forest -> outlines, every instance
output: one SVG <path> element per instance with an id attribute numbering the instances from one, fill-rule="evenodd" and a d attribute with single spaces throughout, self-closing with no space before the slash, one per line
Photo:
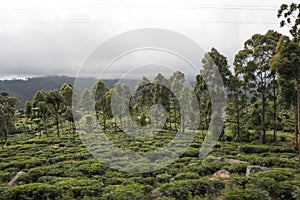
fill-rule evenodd
<path id="1" fill-rule="evenodd" d="M 97 80 L 92 87 L 77 91 L 73 84 L 64 83 L 58 88 L 50 90 L 39 90 L 21 107 L 20 100 L 6 91 L 0 91 L 0 134 L 1 139 L 0 162 L 0 199 L 99 199 L 114 200 L 154 199 L 163 200 L 179 199 L 254 200 L 300 200 L 300 30 L 300 4 L 293 3 L 289 5 L 283 4 L 278 11 L 278 18 L 282 20 L 280 26 L 289 29 L 291 35 L 284 35 L 272 30 L 267 30 L 265 34 L 255 34 L 244 42 L 244 47 L 235 55 L 233 66 L 229 65 L 227 57 L 213 47 L 202 59 L 202 67 L 191 85 L 183 72 L 176 71 L 168 77 L 158 72 L 153 81 L 145 76 L 137 82 L 133 92 L 129 85 L 117 83 L 113 86 L 107 86 L 103 80 Z M 94 157 L 84 142 L 93 140 L 88 133 L 98 134 L 97 129 L 101 129 L 107 137 L 118 147 L 131 152 L 145 153 L 155 151 L 171 142 L 178 132 L 183 135 L 194 135 L 192 142 L 179 158 L 169 165 L 156 170 L 140 173 L 142 167 L 137 163 L 125 164 L 129 157 L 117 162 L 119 170 L 108 167 L 105 161 Z M 220 134 L 215 137 L 216 143 L 207 155 L 199 158 L 199 150 L 207 137 L 214 137 L 214 130 L 209 129 L 213 123 L 220 123 Z M 146 132 L 145 138 L 134 137 L 137 127 L 142 127 Z M 96 149 L 106 155 L 117 152 L 105 147 Z M 221 87 L 215 87 L 210 82 L 222 83 Z M 147 161 L 155 163 L 156 159 L 155 155 Z M 223 104 L 217 109 L 213 109 L 219 101 Z M 222 97 L 226 98 L 226 103 L 222 102 Z M 95 110 L 95 117 L 90 111 Z M 220 77 L 216 75 L 215 71 L 219 72 Z M 130 169 L 138 169 L 130 173 Z"/>

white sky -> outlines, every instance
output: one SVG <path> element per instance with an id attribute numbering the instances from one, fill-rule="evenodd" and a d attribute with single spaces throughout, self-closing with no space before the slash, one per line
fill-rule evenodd
<path id="1" fill-rule="evenodd" d="M 209 51 L 213 46 L 227 57 L 231 63 L 236 52 L 242 48 L 244 41 L 256 33 L 265 33 L 270 29 L 276 30 L 283 33 L 288 34 L 287 30 L 279 27 L 279 21 L 277 17 L 277 11 L 281 4 L 296 2 L 292 0 L 254 0 L 250 1 L 238 0 L 119 0 L 0 0 L 0 79 L 8 78 L 58 74 L 75 76 L 79 67 L 93 49 L 106 40 L 120 33 L 140 28 L 158 28 L 169 29 L 185 35 L 199 44 L 205 51 Z"/>

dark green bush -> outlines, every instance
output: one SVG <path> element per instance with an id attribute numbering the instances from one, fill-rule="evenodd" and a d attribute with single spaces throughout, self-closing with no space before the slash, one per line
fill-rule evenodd
<path id="1" fill-rule="evenodd" d="M 169 182 L 172 177 L 172 175 L 166 173 L 164 174 L 160 174 L 156 176 L 157 181 L 161 183 L 165 183 Z"/>
<path id="2" fill-rule="evenodd" d="M 210 195 L 218 193 L 221 189 L 225 188 L 225 184 L 224 183 L 219 181 L 199 180 L 179 180 L 164 184 L 161 186 L 161 190 L 164 194 L 165 196 L 169 197 L 173 197 L 180 200 L 187 200 L 190 195 L 194 196 L 198 195 L 201 196 Z"/>
<path id="3" fill-rule="evenodd" d="M 278 184 L 278 188 L 275 192 L 274 190 L 275 196 L 276 196 L 278 200 L 288 200 L 286 199 L 293 200 L 297 200 L 299 199 L 300 191 L 300 187 L 297 187 L 294 183 L 289 181 L 284 181 L 286 182 L 281 182 Z"/>
<path id="4" fill-rule="evenodd" d="M 269 152 L 269 148 L 268 146 L 258 145 L 244 145 L 240 147 L 240 151 L 242 151 L 242 152 L 250 154 L 251 153 L 262 153 Z"/>
<path id="5" fill-rule="evenodd" d="M 126 200 L 142 200 L 140 199 L 146 200 L 150 200 L 151 198 L 150 193 L 152 189 L 152 187 L 146 185 L 136 184 L 131 184 L 127 185 L 117 185 L 107 186 L 104 190 L 103 195 L 101 199 L 106 200 L 121 200 L 119 199 Z"/>
<path id="6" fill-rule="evenodd" d="M 174 180 L 181 180 L 194 179 L 198 179 L 201 177 L 197 174 L 199 173 L 187 172 L 185 173 L 181 173 L 177 174 L 174 178 L 176 179 Z"/>
<path id="7" fill-rule="evenodd" d="M 5 172 L 0 172 L 0 183 L 7 183 L 14 177 L 15 173 Z"/>
<path id="8" fill-rule="evenodd" d="M 267 191 L 262 190 L 260 189 L 254 188 L 248 189 L 250 188 L 243 189 L 236 187 L 224 193 L 224 200 L 269 200 L 270 198 Z"/>
<path id="9" fill-rule="evenodd" d="M 199 155 L 199 148 L 190 148 L 184 153 L 183 157 L 198 157 Z"/>
<path id="10" fill-rule="evenodd" d="M 0 199 L 7 200 L 25 200 L 34 199 L 43 200 L 54 199 L 58 198 L 61 194 L 61 189 L 54 186 L 48 184 L 38 183 L 31 183 L 33 184 L 19 185 L 21 186 L 12 187 L 6 190 L 1 194 Z"/>
<path id="11" fill-rule="evenodd" d="M 81 163 L 80 163 L 78 167 L 78 170 L 84 174 L 90 177 L 93 175 L 102 175 L 105 171 L 106 168 L 104 164 L 99 162 L 100 161 L 86 161 Z"/>
<path id="12" fill-rule="evenodd" d="M 240 147 L 240 151 L 244 152 L 245 153 L 251 154 L 252 153 L 264 153 L 268 152 L 283 153 L 295 153 L 295 149 L 291 147 L 275 146 L 257 145 L 251 145 L 247 144 Z"/>
<path id="13" fill-rule="evenodd" d="M 296 172 L 296 170 L 290 169 L 270 169 L 270 170 L 258 172 L 252 175 L 253 180 L 254 179 L 258 179 L 262 177 L 267 177 L 272 178 L 276 181 L 279 182 L 283 181 L 290 180 L 294 177 L 294 175 Z"/>
<path id="14" fill-rule="evenodd" d="M 230 173 L 245 174 L 246 172 L 247 166 L 250 164 L 245 163 L 242 163 L 238 164 L 234 164 L 226 166 L 224 166 L 224 169 L 230 172 Z"/>

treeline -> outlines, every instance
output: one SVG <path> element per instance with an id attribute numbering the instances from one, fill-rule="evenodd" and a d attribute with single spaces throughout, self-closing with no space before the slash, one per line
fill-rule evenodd
<path id="1" fill-rule="evenodd" d="M 76 116 L 81 118 L 86 125 L 87 130 L 92 130 L 96 123 L 100 124 L 104 130 L 112 132 L 121 131 L 123 123 L 134 127 L 130 119 L 139 126 L 146 126 L 152 123 L 167 130 L 184 132 L 188 129 L 198 129 L 205 133 L 213 119 L 211 94 L 206 77 L 212 80 L 218 78 L 214 72 L 217 68 L 222 78 L 224 93 L 227 97 L 227 105 L 222 112 L 225 117 L 225 127 L 232 132 L 233 136 L 230 140 L 245 142 L 251 142 L 253 135 L 249 133 L 254 130 L 263 144 L 267 143 L 266 132 L 272 129 L 274 144 L 278 140 L 276 136 L 277 131 L 295 132 L 295 141 L 297 148 L 300 125 L 299 121 L 300 111 L 300 48 L 299 17 L 300 4 L 293 4 L 289 5 L 282 5 L 278 13 L 278 17 L 283 19 L 281 26 L 289 25 L 292 38 L 270 30 L 265 34 L 255 34 L 244 43 L 244 47 L 235 56 L 232 72 L 226 57 L 214 48 L 206 54 L 202 61 L 202 69 L 196 77 L 195 82 L 192 88 L 187 86 L 184 74 L 178 71 L 167 78 L 159 73 L 152 82 L 145 77 L 137 83 L 134 93 L 131 94 L 129 87 L 125 84 L 117 84 L 112 88 L 108 88 L 104 82 L 100 80 L 91 88 L 87 88 L 79 95 L 74 90 L 72 85 L 64 84 L 58 89 L 49 91 L 39 90 L 31 101 L 26 102 L 24 109 L 17 110 L 18 100 L 5 93 L 1 93 L 0 100 L 1 111 L 0 115 L 2 146 L 6 143 L 8 134 L 18 132 L 18 130 L 32 132 L 36 130 L 41 133 L 47 134 L 47 130 L 52 127 L 56 127 L 57 136 L 60 137 L 60 126 L 68 123 L 70 131 L 74 133 L 75 129 L 72 105 L 72 95 L 74 104 L 80 108 Z M 91 105 L 96 112 L 98 121 L 94 123 L 90 114 Z M 189 122 L 198 120 L 198 127 L 189 127 Z M 199 112 L 195 114 L 195 109 L 190 109 L 195 106 L 199 107 Z M 162 105 L 155 107 L 154 112 L 150 112 L 154 105 Z M 192 98 L 195 94 L 197 101 Z M 113 115 L 113 110 L 118 114 Z"/>

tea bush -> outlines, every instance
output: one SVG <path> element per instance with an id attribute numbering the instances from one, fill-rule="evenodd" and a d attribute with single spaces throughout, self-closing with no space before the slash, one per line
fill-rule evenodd
<path id="1" fill-rule="evenodd" d="M 62 190 L 52 185 L 41 183 L 33 183 L 31 184 L 27 184 L 9 188 L 1 193 L 0 198 L 2 200 L 23 200 L 36 199 L 43 200 L 54 199 L 58 198 L 61 194 Z"/>

